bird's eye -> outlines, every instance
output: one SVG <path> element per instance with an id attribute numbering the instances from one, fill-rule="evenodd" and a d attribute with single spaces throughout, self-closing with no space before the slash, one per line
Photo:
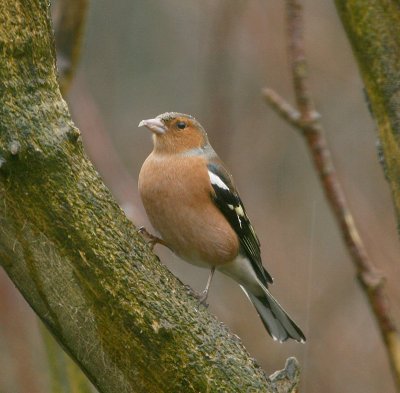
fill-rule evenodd
<path id="1" fill-rule="evenodd" d="M 177 127 L 182 130 L 182 129 L 186 128 L 186 123 L 182 121 L 181 121 L 177 123 Z"/>

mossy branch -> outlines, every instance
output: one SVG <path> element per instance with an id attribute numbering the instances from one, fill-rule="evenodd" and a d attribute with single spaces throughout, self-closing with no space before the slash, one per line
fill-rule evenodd
<path id="1" fill-rule="evenodd" d="M 356 57 L 369 101 L 370 107 L 377 123 L 380 143 L 380 154 L 383 160 L 385 174 L 391 188 L 398 221 L 398 229 L 400 234 L 400 98 L 400 0 L 336 0 L 336 6 Z"/>
<path id="2" fill-rule="evenodd" d="M 56 81 L 54 46 L 47 0 L 2 0 L 0 6 L 0 179 L 0 262 L 22 294 L 56 338 L 76 361 L 102 393 L 155 392 L 294 392 L 299 380 L 297 362 L 290 360 L 282 374 L 268 378 L 249 356 L 239 340 L 214 318 L 154 256 L 129 220 L 125 217 L 83 152 L 79 131 L 74 127 Z"/>
<path id="3" fill-rule="evenodd" d="M 379 143 L 378 153 L 381 159 L 385 175 L 391 188 L 398 225 L 398 230 L 400 234 L 400 4 L 399 0 L 335 0 L 337 9 L 356 57 L 369 101 L 370 107 L 378 127 Z M 389 357 L 397 385 L 397 391 L 400 391 L 400 336 L 393 323 L 391 318 L 384 318 L 387 310 L 376 305 L 374 312 L 383 316 L 379 322 L 382 335 L 384 339 L 389 353 Z"/>

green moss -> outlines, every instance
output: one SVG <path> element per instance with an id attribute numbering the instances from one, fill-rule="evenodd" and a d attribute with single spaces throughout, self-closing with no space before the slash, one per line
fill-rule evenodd
<path id="1" fill-rule="evenodd" d="M 378 127 L 380 143 L 380 150 L 384 157 L 385 173 L 391 188 L 398 221 L 400 222 L 400 94 L 400 13 L 399 2 L 394 0 L 336 0 L 337 8 L 349 38 L 356 57 Z"/>

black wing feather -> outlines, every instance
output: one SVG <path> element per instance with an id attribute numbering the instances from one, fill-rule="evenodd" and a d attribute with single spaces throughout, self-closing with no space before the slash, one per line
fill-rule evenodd
<path id="1" fill-rule="evenodd" d="M 211 183 L 214 191 L 212 195 L 214 202 L 228 221 L 238 236 L 242 249 L 250 261 L 257 275 L 261 280 L 265 284 L 273 282 L 272 278 L 262 265 L 259 240 L 251 224 L 239 195 L 236 191 L 229 174 L 227 171 L 221 171 L 221 167 L 209 162 L 208 167 L 209 171 L 216 175 L 228 188 L 221 187 L 217 184 Z"/>

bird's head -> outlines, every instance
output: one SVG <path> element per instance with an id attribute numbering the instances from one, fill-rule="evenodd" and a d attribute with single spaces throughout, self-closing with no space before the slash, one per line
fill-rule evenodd
<path id="1" fill-rule="evenodd" d="M 173 112 L 168 112 L 159 115 L 152 119 L 143 120 L 139 123 L 139 127 L 144 126 L 148 128 L 153 134 L 154 149 L 156 152 L 169 154 L 180 153 L 194 149 L 203 147 L 208 144 L 207 134 L 199 122 L 193 117 L 189 115 Z"/>

